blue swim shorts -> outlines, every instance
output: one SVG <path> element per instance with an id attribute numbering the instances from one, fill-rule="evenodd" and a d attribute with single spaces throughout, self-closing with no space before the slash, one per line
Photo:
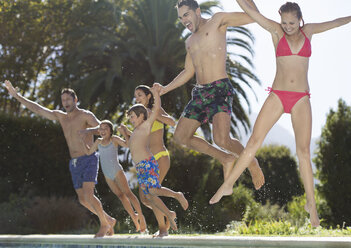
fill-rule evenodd
<path id="1" fill-rule="evenodd" d="M 161 186 L 159 182 L 159 166 L 157 162 L 154 157 L 155 156 L 153 156 L 148 159 L 143 160 L 139 162 L 136 164 L 137 176 L 138 181 L 141 188 L 145 195 L 149 194 L 149 188 L 161 188 Z"/>
<path id="2" fill-rule="evenodd" d="M 97 177 L 98 173 L 99 165 L 98 153 L 94 153 L 90 155 L 85 155 L 80 157 L 71 159 L 69 163 L 69 167 L 71 174 L 74 188 L 77 189 L 82 188 L 83 184 L 83 182 L 95 182 L 96 185 L 97 183 Z"/>

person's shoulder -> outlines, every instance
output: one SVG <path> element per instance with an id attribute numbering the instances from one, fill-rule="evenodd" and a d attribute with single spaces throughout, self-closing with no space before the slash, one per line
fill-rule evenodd
<path id="1" fill-rule="evenodd" d="M 313 24 L 309 23 L 305 24 L 301 29 L 305 34 L 310 34 L 311 33 L 313 28 Z"/>
<path id="2" fill-rule="evenodd" d="M 60 115 L 67 115 L 67 113 L 61 110 L 52 110 L 55 114 Z"/>
<path id="3" fill-rule="evenodd" d="M 90 115 L 93 114 L 91 111 L 85 109 L 77 108 L 78 111 L 82 114 Z"/>
<path id="4" fill-rule="evenodd" d="M 112 135 L 111 138 L 111 140 L 115 147 L 116 147 L 120 144 L 117 143 L 122 140 L 122 138 L 116 135 Z"/>
<path id="5" fill-rule="evenodd" d="M 77 108 L 80 114 L 81 115 L 88 118 L 91 117 L 95 117 L 95 115 L 89 110 Z"/>
<path id="6" fill-rule="evenodd" d="M 213 21 L 221 19 L 228 13 L 226 12 L 221 12 L 223 11 L 214 13 L 210 19 L 211 20 L 215 20 Z"/>
<path id="7" fill-rule="evenodd" d="M 185 40 L 185 45 L 187 46 L 191 40 L 193 36 L 193 34 L 190 34 Z"/>
<path id="8" fill-rule="evenodd" d="M 67 113 L 61 110 L 54 110 L 52 111 L 56 116 L 58 118 L 63 118 L 67 116 Z"/>
<path id="9" fill-rule="evenodd" d="M 222 22 L 223 20 L 224 19 L 229 16 L 238 15 L 242 13 L 243 12 L 226 12 L 220 11 L 222 12 L 217 12 L 213 14 L 211 18 L 210 17 L 209 21 L 216 22 Z"/>

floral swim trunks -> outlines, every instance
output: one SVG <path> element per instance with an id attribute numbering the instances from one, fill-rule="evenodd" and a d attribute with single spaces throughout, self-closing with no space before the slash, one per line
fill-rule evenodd
<path id="1" fill-rule="evenodd" d="M 159 182 L 159 166 L 157 162 L 154 157 L 155 156 L 153 156 L 148 159 L 143 160 L 139 162 L 136 164 L 137 176 L 138 181 L 141 188 L 145 195 L 150 193 L 148 188 L 161 188 L 161 186 Z"/>
<path id="2" fill-rule="evenodd" d="M 190 119 L 194 119 L 198 121 L 202 124 L 212 121 L 214 115 L 220 112 L 225 112 L 231 115 L 232 111 L 232 104 L 235 93 L 234 88 L 228 78 L 224 78 L 205 85 L 197 85 L 193 88 L 192 93 L 192 98 L 187 105 L 184 110 L 182 116 Z"/>

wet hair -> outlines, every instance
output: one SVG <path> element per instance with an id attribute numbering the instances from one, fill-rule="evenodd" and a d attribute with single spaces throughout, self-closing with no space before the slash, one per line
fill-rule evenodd
<path id="1" fill-rule="evenodd" d="M 141 113 L 142 114 L 144 115 L 144 120 L 147 120 L 148 114 L 147 110 L 144 105 L 140 104 L 136 104 L 132 106 L 127 112 L 128 116 L 129 115 L 133 112 L 135 113 L 137 117 L 139 117 Z"/>
<path id="2" fill-rule="evenodd" d="M 195 11 L 195 10 L 200 7 L 199 6 L 198 2 L 195 0 L 178 0 L 176 7 L 177 8 L 179 9 L 180 8 L 183 6 L 188 6 L 191 10 Z"/>
<path id="3" fill-rule="evenodd" d="M 301 10 L 298 4 L 294 2 L 286 2 L 285 4 L 280 7 L 279 11 L 278 11 L 280 15 L 283 13 L 288 13 L 295 12 L 297 17 L 300 21 L 301 18 L 302 22 L 302 28 L 304 25 L 304 21 L 303 19 Z"/>
<path id="4" fill-rule="evenodd" d="M 61 90 L 61 96 L 64 94 L 68 94 L 72 96 L 74 98 L 72 99 L 77 99 L 77 96 L 74 90 L 70 88 L 65 88 Z"/>
<path id="5" fill-rule="evenodd" d="M 100 122 L 100 126 L 101 124 L 105 124 L 109 127 L 110 131 L 110 136 L 114 135 L 113 134 L 113 125 L 111 121 L 107 120 L 103 120 Z"/>
<path id="6" fill-rule="evenodd" d="M 154 104 L 154 97 L 151 91 L 149 86 L 144 85 L 140 85 L 135 88 L 135 92 L 137 90 L 142 90 L 146 96 L 151 95 L 151 96 L 146 107 L 150 109 L 152 109 L 152 108 Z"/>

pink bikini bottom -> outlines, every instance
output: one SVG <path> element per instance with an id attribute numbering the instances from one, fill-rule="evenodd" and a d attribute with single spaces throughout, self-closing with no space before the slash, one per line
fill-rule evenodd
<path id="1" fill-rule="evenodd" d="M 267 91 L 275 93 L 279 98 L 283 106 L 285 114 L 286 113 L 290 113 L 295 104 L 303 97 L 306 96 L 310 97 L 310 95 L 309 91 L 301 92 L 288 91 L 274 90 L 270 87 L 268 87 Z"/>

